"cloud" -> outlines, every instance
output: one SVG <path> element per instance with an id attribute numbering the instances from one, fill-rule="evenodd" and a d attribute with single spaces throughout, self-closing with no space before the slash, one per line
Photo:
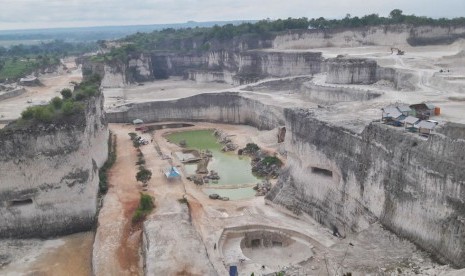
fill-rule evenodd
<path id="1" fill-rule="evenodd" d="M 461 0 L 393 0 L 389 1 L 379 0 L 328 0 L 320 1 L 298 0 L 187 0 L 73 0 L 0 0 L 0 29 L 45 27 L 107 25 L 147 24 L 185 22 L 190 20 L 203 21 L 245 19 L 253 19 L 299 17 L 320 17 L 339 18 L 344 16 L 348 13 L 354 16 L 358 16 L 371 13 L 387 15 L 391 9 L 400 8 L 407 14 L 424 15 L 434 17 L 460 17 L 465 9 L 465 1 Z"/>

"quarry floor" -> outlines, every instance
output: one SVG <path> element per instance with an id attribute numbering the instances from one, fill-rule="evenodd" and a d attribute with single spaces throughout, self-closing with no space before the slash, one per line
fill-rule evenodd
<path id="1" fill-rule="evenodd" d="M 431 261 L 425 253 L 417 250 L 414 245 L 397 237 L 376 224 L 361 232 L 343 239 L 335 238 L 329 229 L 323 227 L 307 216 L 301 216 L 297 218 L 278 207 L 267 205 L 263 197 L 256 197 L 251 199 L 224 201 L 212 200 L 203 192 L 201 187 L 187 180 L 185 174 L 180 180 L 168 181 L 160 170 L 172 165 L 182 167 L 181 163 L 175 159 L 163 159 L 156 150 L 157 145 L 163 154 L 169 157 L 173 151 L 179 150 L 178 146 L 170 143 L 162 136 L 168 132 L 204 129 L 220 129 L 232 135 L 235 143 L 242 147 L 247 143 L 253 142 L 270 151 L 275 151 L 279 146 L 275 140 L 275 131 L 260 131 L 249 126 L 202 123 L 196 123 L 194 127 L 160 130 L 151 135 L 146 133 L 140 135 L 154 142 L 141 147 L 147 166 L 153 173 L 146 192 L 154 197 L 156 208 L 147 219 L 148 223 L 164 216 L 179 212 L 180 198 L 187 198 L 192 226 L 199 233 L 203 246 L 195 252 L 201 252 L 206 249 L 208 261 L 212 264 L 218 275 L 226 275 L 228 264 L 237 264 L 241 275 L 262 275 L 282 269 L 286 266 L 267 266 L 262 270 L 262 264 L 249 260 L 243 263 L 235 259 L 235 252 L 220 248 L 220 241 L 223 230 L 246 225 L 254 225 L 275 227 L 296 231 L 303 234 L 312 241 L 313 258 L 292 268 L 301 275 L 334 275 L 336 271 L 351 271 L 358 275 L 369 273 L 396 272 L 398 267 L 405 275 L 420 272 L 424 275 L 433 275 L 450 270 L 447 266 L 440 266 Z M 96 275 L 116 274 L 121 275 L 136 275 L 137 267 L 141 261 L 137 256 L 140 239 L 140 229 L 131 227 L 130 219 L 137 203 L 137 196 L 143 187 L 135 181 L 136 167 L 136 152 L 127 134 L 134 131 L 134 126 L 121 124 L 111 124 L 110 129 L 118 136 L 118 160 L 112 170 L 110 180 L 111 184 L 99 217 L 99 224 L 94 245 L 94 271 Z M 161 253 L 152 259 L 145 259 L 169 275 L 195 275 L 195 265 L 203 265 L 206 257 L 201 254 L 191 254 L 195 243 L 183 236 L 182 231 L 162 226 L 157 229 L 163 232 L 163 241 L 157 241 L 157 248 Z M 263 256 L 270 263 L 277 262 L 280 257 L 276 252 L 272 255 Z M 125 258 L 121 258 L 121 252 L 126 252 Z M 181 257 L 190 254 L 188 258 Z"/>

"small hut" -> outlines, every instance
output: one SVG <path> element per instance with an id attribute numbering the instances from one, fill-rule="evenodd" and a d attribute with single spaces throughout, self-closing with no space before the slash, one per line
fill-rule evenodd
<path id="1" fill-rule="evenodd" d="M 408 116 L 402 120 L 402 122 L 404 125 L 406 129 L 408 129 L 415 130 L 414 125 L 421 119 L 412 116 Z"/>
<path id="2" fill-rule="evenodd" d="M 430 135 L 434 128 L 435 128 L 436 124 L 437 123 L 426 121 L 420 121 L 420 122 L 416 124 L 416 126 L 419 130 L 420 135 Z"/>
<path id="3" fill-rule="evenodd" d="M 167 179 L 173 179 L 181 177 L 181 175 L 179 171 L 176 167 L 172 166 L 169 168 L 165 169 L 163 173 L 164 173 Z"/>

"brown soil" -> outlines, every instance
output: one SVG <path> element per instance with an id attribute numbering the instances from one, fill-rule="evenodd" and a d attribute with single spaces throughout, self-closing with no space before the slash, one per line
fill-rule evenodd
<path id="1" fill-rule="evenodd" d="M 109 173 L 109 187 L 99 218 L 99 224 L 96 237 L 100 242 L 99 247 L 94 248 L 97 252 L 95 261 L 97 274 L 103 275 L 117 271 L 123 275 L 141 275 L 139 248 L 140 248 L 142 233 L 140 224 L 136 225 L 132 225 L 132 217 L 139 204 L 140 194 L 140 187 L 135 178 L 137 167 L 135 164 L 137 160 L 137 154 L 128 135 L 133 130 L 124 127 L 112 129 L 113 133 L 117 136 L 117 159 Z M 107 245 L 111 242 L 111 246 Z"/>

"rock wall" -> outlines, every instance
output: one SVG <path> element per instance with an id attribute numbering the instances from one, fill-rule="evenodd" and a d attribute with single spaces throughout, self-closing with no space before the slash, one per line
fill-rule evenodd
<path id="1" fill-rule="evenodd" d="M 296 214 L 306 212 L 323 224 L 331 228 L 335 234 L 345 235 L 347 231 L 359 231 L 378 219 L 383 225 L 397 234 L 407 238 L 439 258 L 460 267 L 465 267 L 465 188 L 465 163 L 462 159 L 465 155 L 465 126 L 445 126 L 441 132 L 430 137 L 428 141 L 420 140 L 418 136 L 400 131 L 395 128 L 372 122 L 361 134 L 352 133 L 344 129 L 319 121 L 309 112 L 285 109 L 286 126 L 291 136 L 286 139 L 286 147 L 288 154 L 287 165 L 280 177 L 279 183 L 267 196 L 267 200 L 275 204 L 283 205 Z"/>
<path id="2" fill-rule="evenodd" d="M 399 90 L 415 90 L 415 85 L 416 81 L 413 73 L 402 70 L 391 68 L 379 67 L 376 61 L 367 59 L 347 58 L 334 58 L 325 60 L 324 65 L 324 70 L 327 74 L 326 83 L 333 84 L 372 84 L 381 80 L 385 80 L 393 83 L 394 87 Z"/>
<path id="3" fill-rule="evenodd" d="M 97 208 L 97 198 L 99 178 L 98 169 L 107 158 L 107 146 L 108 132 L 103 111 L 103 95 L 87 102 L 85 115 L 80 116 L 78 120 L 70 124 L 40 125 L 20 130 L 4 129 L 0 133 L 0 237 L 47 237 L 88 230 L 93 227 Z"/>
<path id="4" fill-rule="evenodd" d="M 285 123 L 282 108 L 271 106 L 264 104 L 259 101 L 243 97 L 238 92 L 230 92 L 226 93 L 215 93 L 201 94 L 189 97 L 171 101 L 161 101 L 133 104 L 126 105 L 126 111 L 107 112 L 107 118 L 110 123 L 128 123 L 138 118 L 148 122 L 177 121 L 205 121 L 238 124 L 246 124 L 254 126 L 260 129 L 265 129 L 269 130 Z"/>
<path id="5" fill-rule="evenodd" d="M 0 89 L 0 101 L 14 97 L 20 96 L 26 92 L 26 89 L 23 87 L 19 87 L 12 90 L 6 91 L 1 91 Z"/>
<path id="6" fill-rule="evenodd" d="M 240 52 L 220 51 L 187 53 L 159 52 L 148 55 L 142 55 L 135 57 L 130 57 L 126 65 L 117 62 L 105 63 L 94 62 L 90 59 L 79 59 L 83 66 L 83 72 L 93 72 L 102 76 L 102 87 L 119 87 L 128 83 L 148 81 L 156 79 L 165 79 L 171 76 L 180 76 L 200 82 L 224 82 L 237 85 L 250 83 L 266 77 L 282 77 L 320 73 L 323 60 L 321 53 L 294 53 L 251 51 Z"/>
<path id="7" fill-rule="evenodd" d="M 352 47 L 372 45 L 387 46 L 393 46 L 410 45 L 415 46 L 437 44 L 449 44 L 461 38 L 465 38 L 465 27 L 461 26 L 442 27 L 430 26 L 421 26 L 417 27 L 405 25 L 392 25 L 390 26 L 382 26 L 340 29 L 318 30 L 314 29 L 310 30 L 294 31 L 290 33 L 278 35 L 275 37 L 272 44 L 274 49 L 307 49 L 327 47 Z"/>
<path id="8" fill-rule="evenodd" d="M 377 81 L 377 76 L 376 72 L 378 67 L 376 61 L 372 60 L 362 59 L 356 59 L 337 58 L 333 59 L 328 59 L 325 64 L 327 68 L 327 78 L 325 82 L 335 84 L 371 84 Z"/>
<path id="9" fill-rule="evenodd" d="M 381 93 L 369 90 L 364 90 L 355 88 L 345 87 L 335 87 L 319 85 L 315 84 L 311 82 L 308 82 L 303 84 L 302 88 L 300 89 L 302 94 L 310 100 L 317 103 L 324 104 L 333 104 L 341 102 L 360 101 L 366 101 L 371 100 L 378 97 L 382 95 Z"/>

